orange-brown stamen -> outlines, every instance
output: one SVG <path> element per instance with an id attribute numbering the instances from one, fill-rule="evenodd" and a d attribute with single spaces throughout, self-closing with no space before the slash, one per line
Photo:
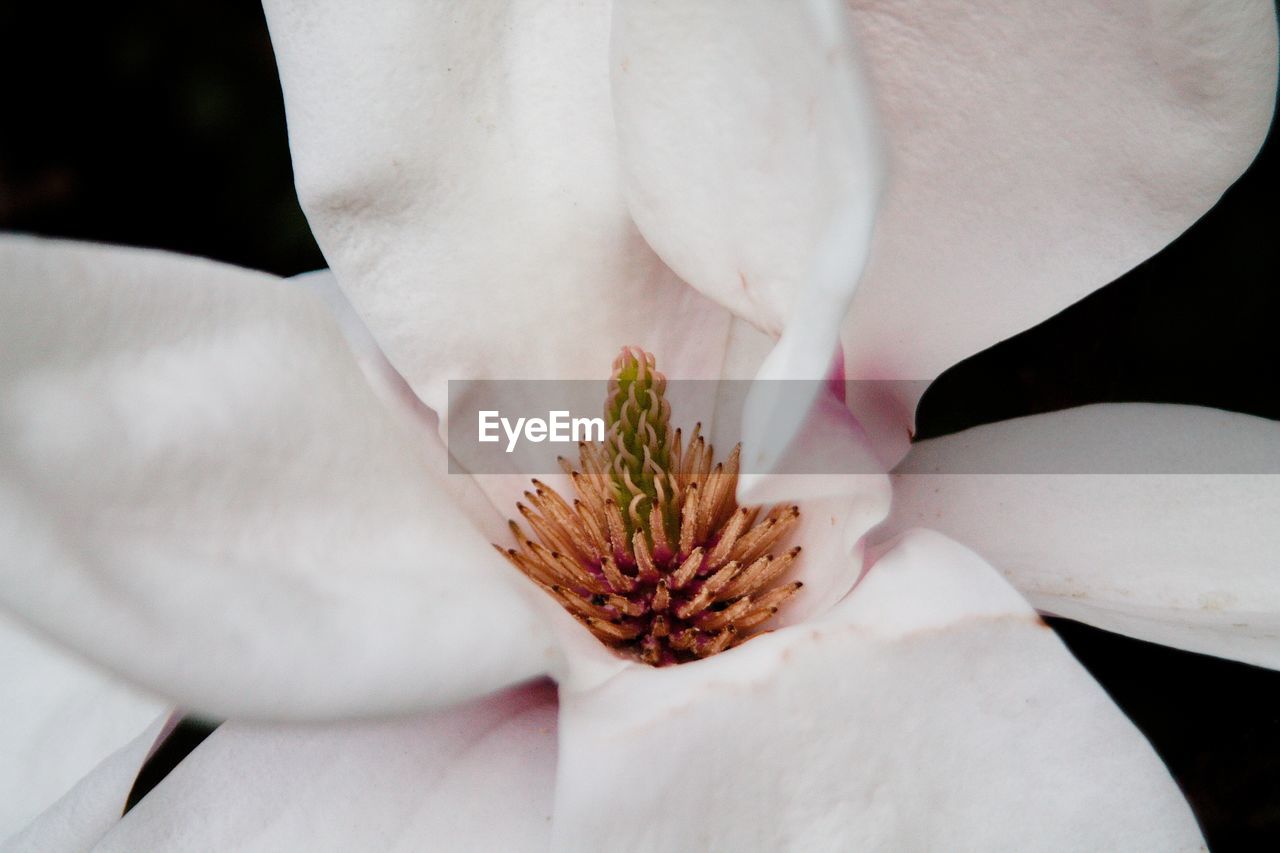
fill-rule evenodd
<path id="1" fill-rule="evenodd" d="M 736 447 L 725 462 L 718 463 L 698 424 L 687 438 L 670 426 L 670 405 L 664 397 L 666 378 L 655 369 L 655 357 L 637 348 L 626 348 L 616 360 L 604 411 L 609 428 L 604 441 L 580 443 L 578 467 L 563 458 L 559 462 L 572 481 L 577 497 L 570 503 L 538 479 L 517 508 L 535 535 L 530 539 L 515 521 L 509 522 L 518 547 L 496 549 L 544 589 L 604 643 L 654 666 L 681 663 L 706 657 L 742 643 L 800 589 L 801 582 L 781 583 L 800 554 L 798 546 L 783 554 L 770 553 L 800 518 L 797 506 L 774 507 L 762 516 L 759 507 L 740 507 L 735 501 L 740 449 Z"/>

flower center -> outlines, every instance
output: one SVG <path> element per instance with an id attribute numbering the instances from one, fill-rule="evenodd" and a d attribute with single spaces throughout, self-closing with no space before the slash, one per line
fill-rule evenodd
<path id="1" fill-rule="evenodd" d="M 679 429 L 671 430 L 665 377 L 655 370 L 654 355 L 628 347 L 615 360 L 604 411 L 608 429 L 604 442 L 581 442 L 579 467 L 560 459 L 577 495 L 571 504 L 538 479 L 517 508 L 534 533 L 531 538 L 514 519 L 509 523 L 518 547 L 498 550 L 605 643 L 656 666 L 687 662 L 712 655 L 745 641 L 801 588 L 801 581 L 781 583 L 801 551 L 798 546 L 779 554 L 771 552 L 800 517 L 796 506 L 748 507 L 736 503 L 740 444 L 724 462 L 715 462 L 713 448 L 702 438 L 698 424 L 685 443 Z"/>

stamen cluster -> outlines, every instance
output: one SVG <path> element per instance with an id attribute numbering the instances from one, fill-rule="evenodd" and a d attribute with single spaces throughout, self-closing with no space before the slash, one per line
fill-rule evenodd
<path id="1" fill-rule="evenodd" d="M 748 507 L 736 503 L 740 445 L 722 462 L 714 462 L 714 452 L 696 425 L 686 444 L 679 429 L 671 429 L 665 377 L 655 370 L 654 356 L 637 348 L 625 348 L 615 361 L 604 412 L 609 428 L 603 443 L 581 442 L 579 466 L 559 460 L 577 492 L 572 504 L 538 479 L 517 508 L 534 533 L 530 537 L 515 520 L 509 522 L 518 547 L 498 550 L 609 646 L 623 650 L 654 666 L 682 663 L 712 655 L 745 641 L 803 586 L 799 581 L 781 584 L 802 549 L 798 547 L 777 555 L 771 552 L 800 517 L 796 506 Z"/>

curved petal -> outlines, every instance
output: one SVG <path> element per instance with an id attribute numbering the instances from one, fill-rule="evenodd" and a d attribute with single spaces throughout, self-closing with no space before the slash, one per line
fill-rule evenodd
<path id="1" fill-rule="evenodd" d="M 618 6 L 613 21 L 612 85 L 627 203 L 642 233 L 666 263 L 693 286 L 777 338 L 790 317 L 810 333 L 831 326 L 808 377 L 822 377 L 835 346 L 836 328 L 861 273 L 882 175 L 875 122 L 840 3 L 817 0 L 787 4 L 725 0 L 693 4 L 662 0 Z M 808 289 L 820 290 L 828 299 L 812 305 L 798 298 Z M 839 263 L 823 264 L 824 252 L 843 251 Z"/>
<path id="2" fill-rule="evenodd" d="M 890 153 L 890 182 L 877 224 L 871 260 L 843 329 L 851 379 L 930 380 L 951 364 L 1042 320 L 1117 277 L 1162 248 L 1209 208 L 1252 159 L 1271 121 L 1276 85 L 1276 12 L 1270 1 L 1210 2 L 1191 0 L 1146 4 L 1109 0 L 1086 4 L 1025 4 L 1018 0 L 897 2 L 850 0 L 849 7 L 866 52 Z M 908 419 L 926 382 L 901 382 L 880 389 L 896 394 Z"/>
<path id="3" fill-rule="evenodd" d="M 438 417 L 415 394 L 404 378 L 390 363 L 341 289 L 332 270 L 324 269 L 295 276 L 289 279 L 318 295 L 335 318 L 351 351 L 367 382 L 385 404 L 407 415 L 425 430 L 437 431 Z M 520 491 L 507 490 L 512 496 L 510 501 L 493 501 L 492 477 L 463 475 L 436 441 L 428 438 L 433 463 L 448 468 L 451 476 L 437 478 L 436 482 L 447 491 L 455 504 L 489 540 L 506 537 L 508 530 L 504 521 Z M 522 482 L 521 489 L 528 487 Z"/>
<path id="4" fill-rule="evenodd" d="M 380 722 L 309 725 L 227 723 L 220 727 L 112 830 L 95 849 L 105 851 L 213 849 L 222 850 L 548 850 L 556 754 L 556 699 L 554 686 L 541 682 L 434 714 Z"/>
<path id="5" fill-rule="evenodd" d="M 657 671 L 630 671 L 589 693 L 562 692 L 561 743 L 554 839 L 557 849 L 590 850 L 622 844 L 630 849 L 1066 849 L 1199 850 L 1202 843 L 1192 814 L 1152 749 L 1024 602 L 981 559 L 938 534 L 918 530 L 891 549 L 826 620 L 776 632 L 703 662 Z"/>
<path id="6" fill-rule="evenodd" d="M 405 380 L 388 360 L 374 339 L 371 333 L 343 292 L 333 272 L 327 268 L 292 276 L 289 280 L 316 294 L 323 302 L 338 324 L 355 360 L 369 384 L 389 405 L 415 414 L 426 424 L 434 425 L 434 416 L 413 393 Z"/>
<path id="7" fill-rule="evenodd" d="M 565 2 L 477 5 L 409 0 L 379 4 L 376 10 L 345 3 L 272 0 L 265 5 L 283 84 L 299 196 L 327 260 L 379 343 L 419 396 L 438 412 L 445 413 L 447 379 L 598 378 L 600 362 L 630 343 L 657 352 L 703 347 L 707 364 L 718 349 L 702 340 L 704 318 L 719 309 L 680 282 L 656 257 L 635 229 L 621 199 L 608 82 L 609 4 Z"/>
<path id="8" fill-rule="evenodd" d="M 0 775 L 5 796 L 0 799 L 0 838 L 5 838 L 33 819 L 85 775 L 165 711 L 165 705 L 44 642 L 0 614 L 0 670 L 5 686 L 0 696 Z"/>
<path id="9" fill-rule="evenodd" d="M 180 703 L 216 716 L 329 716 L 393 711 L 448 703 L 541 673 L 551 653 L 547 634 L 505 566 L 458 504 L 446 482 L 445 454 L 431 429 L 379 400 L 364 380 L 329 312 L 299 286 L 214 263 L 141 251 L 5 237 L 0 243 L 0 394 L 0 542 L 4 542 L 0 599 L 51 635 Z"/>
<path id="10" fill-rule="evenodd" d="M 799 504 L 801 512 L 796 528 L 780 548 L 799 546 L 803 548 L 790 579 L 802 581 L 804 585 L 766 626 L 772 629 L 803 623 L 824 617 L 854 586 L 861 575 L 866 532 L 884 512 L 867 513 L 864 498 L 860 497 L 840 497 L 806 501 Z M 882 506 L 888 509 L 887 493 Z"/>
<path id="11" fill-rule="evenodd" d="M 22 853 L 26 851 L 72 851 L 89 850 L 119 820 L 135 778 L 166 723 L 167 712 L 130 741 L 106 757 L 37 818 L 1 844 L 0 849 L 6 853 Z"/>
<path id="12" fill-rule="evenodd" d="M 614 14 L 612 74 L 615 112 L 628 205 L 642 233 L 668 265 L 695 287 L 780 340 L 763 364 L 744 421 L 744 459 L 749 468 L 769 471 L 801 426 L 818 386 L 769 380 L 823 379 L 839 346 L 839 328 L 865 263 L 882 173 L 874 118 L 842 6 L 835 0 L 787 4 L 726 2 L 621 4 Z"/>
<path id="13" fill-rule="evenodd" d="M 894 508 L 882 535 L 925 523 L 982 552 L 1037 608 L 1149 641 L 1280 668 L 1280 474 L 1280 423 L 1197 406 L 1109 403 L 997 423 L 918 443 L 894 477 Z"/>

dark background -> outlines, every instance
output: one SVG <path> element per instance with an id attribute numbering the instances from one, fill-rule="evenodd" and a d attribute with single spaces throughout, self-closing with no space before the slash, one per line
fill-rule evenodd
<path id="1" fill-rule="evenodd" d="M 324 266 L 293 193 L 282 103 L 271 49 L 259 6 L 239 0 L 214 4 L 104 4 L 108 9 L 0 3 L 0 79 L 6 81 L 0 108 L 0 229 L 171 249 L 287 275 Z M 952 368 L 934 383 L 919 407 L 920 435 L 927 437 L 990 421 L 1099 401 L 1165 401 L 1209 405 L 1280 419 L 1280 355 L 1277 244 L 1279 143 L 1273 133 L 1258 160 L 1215 209 L 1161 254 L 1059 315 Z M 1214 851 L 1280 849 L 1280 674 L 1131 640 L 1063 620 L 1051 620 L 1054 628 L 1154 744 L 1188 795 Z"/>

